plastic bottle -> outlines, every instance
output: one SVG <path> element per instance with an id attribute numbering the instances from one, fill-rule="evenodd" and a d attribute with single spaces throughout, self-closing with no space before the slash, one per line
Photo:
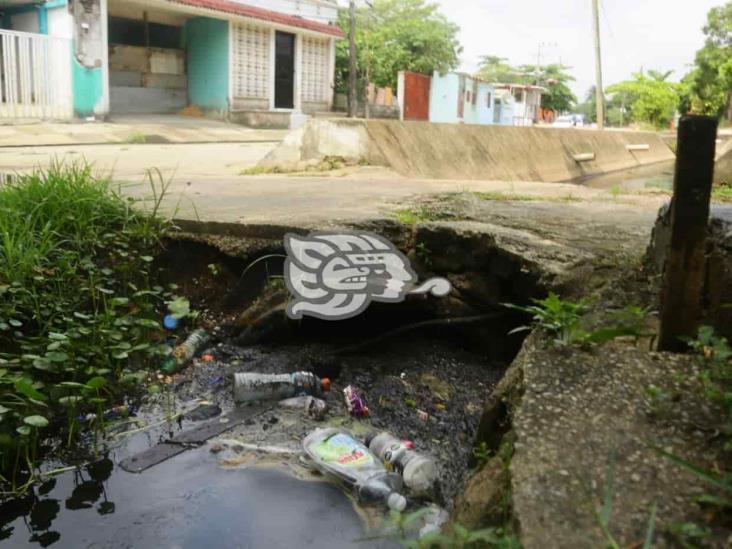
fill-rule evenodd
<path id="1" fill-rule="evenodd" d="M 393 469 L 400 473 L 406 486 L 415 493 L 422 494 L 430 491 L 439 476 L 436 464 L 433 459 L 415 451 L 406 443 L 386 432 L 369 434 L 365 441 L 370 450 L 383 461 L 388 469 Z"/>
<path id="2" fill-rule="evenodd" d="M 330 380 L 326 378 L 321 379 L 309 372 L 298 372 L 290 374 L 239 373 L 234 375 L 234 400 L 239 403 L 267 400 L 281 400 L 299 396 L 320 396 L 330 390 Z"/>
<path id="3" fill-rule="evenodd" d="M 278 406 L 285 408 L 295 410 L 302 410 L 309 416 L 319 421 L 324 418 L 328 410 L 328 405 L 324 400 L 311 396 L 299 396 L 280 401 Z"/>
<path id="4" fill-rule="evenodd" d="M 334 428 L 315 430 L 303 440 L 303 448 L 319 470 L 336 478 L 355 491 L 361 500 L 384 502 L 391 510 L 402 511 L 406 508 L 406 499 L 399 492 L 401 481 L 398 475 L 389 473 L 373 454 L 348 431 Z"/>
<path id="5" fill-rule="evenodd" d="M 160 369 L 167 374 L 172 374 L 178 371 L 200 351 L 209 341 L 209 336 L 204 330 L 198 329 L 191 333 L 189 337 L 181 344 L 174 349 L 172 355 L 165 360 Z"/>

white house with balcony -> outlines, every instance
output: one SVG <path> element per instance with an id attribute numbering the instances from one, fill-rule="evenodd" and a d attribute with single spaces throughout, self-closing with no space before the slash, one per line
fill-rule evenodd
<path id="1" fill-rule="evenodd" d="M 335 62 L 335 41 L 343 36 L 336 24 L 337 3 L 329 0 L 52 0 L 30 3 L 25 0 L 0 0 L 0 117 L 44 117 L 48 118 L 101 117 L 112 114 L 174 113 L 186 108 L 200 110 L 206 115 L 240 121 L 246 124 L 287 127 L 306 114 L 332 109 Z"/>

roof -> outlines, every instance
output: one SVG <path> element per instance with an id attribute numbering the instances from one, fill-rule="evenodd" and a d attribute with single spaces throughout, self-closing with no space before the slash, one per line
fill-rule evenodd
<path id="1" fill-rule="evenodd" d="M 231 0 L 168 0 L 168 2 L 199 8 L 207 9 L 239 16 L 247 17 L 291 27 L 296 27 L 337 37 L 343 37 L 344 33 L 339 27 L 306 19 L 301 17 L 247 5 Z"/>
<path id="2" fill-rule="evenodd" d="M 514 83 L 494 83 L 493 85 L 497 88 L 515 88 L 531 90 L 539 91 L 543 93 L 548 92 L 548 89 L 544 87 L 535 85 Z"/>

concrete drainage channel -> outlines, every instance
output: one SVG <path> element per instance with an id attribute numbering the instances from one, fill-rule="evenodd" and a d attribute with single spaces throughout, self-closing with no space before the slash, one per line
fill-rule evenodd
<path id="1" fill-rule="evenodd" d="M 61 478 L 58 483 L 7 509 L 2 524 L 16 527 L 14 542 L 22 538 L 17 526 L 29 515 L 32 535 L 44 535 L 55 518 L 62 541 L 87 544 L 102 539 L 79 517 L 113 500 L 110 522 L 120 531 L 120 543 L 153 544 L 165 540 L 189 547 L 208 530 L 225 544 L 246 540 L 258 546 L 276 539 L 283 543 L 300 540 L 292 528 L 266 533 L 250 521 L 220 524 L 243 509 L 255 517 L 268 514 L 259 505 L 279 507 L 271 510 L 280 522 L 299 524 L 303 506 L 281 503 L 291 497 L 304 498 L 325 514 L 309 525 L 312 546 L 345 546 L 383 531 L 386 515 L 380 507 L 350 507 L 343 493 L 329 484 L 301 482 L 317 479 L 301 461 L 302 440 L 316 428 L 333 427 L 347 429 L 360 439 L 377 430 L 414 442 L 415 449 L 436 459 L 440 481 L 428 495 L 409 497 L 409 512 L 432 504 L 451 511 L 475 459 L 475 447 L 484 452 L 497 449 L 506 418 L 490 418 L 495 429 L 481 440 L 476 438 L 488 397 L 521 347 L 524 336 L 507 334 L 526 319 L 499 305 L 506 302 L 523 303 L 544 293 L 543 272 L 483 236 L 458 233 L 440 224 L 411 227 L 391 224 L 377 228 L 406 252 L 421 278 L 431 275 L 447 276 L 456 290 L 445 299 L 416 297 L 398 305 L 374 304 L 358 318 L 336 322 L 308 319 L 293 322 L 283 313 L 288 294 L 279 277 L 282 267 L 280 230 L 256 232 L 256 237 L 189 234 L 167 243 L 167 251 L 156 260 L 201 314 L 194 324 L 178 328 L 181 337 L 196 327 L 204 327 L 213 339 L 182 372 L 161 379 L 162 395 L 143 398 L 137 418 L 155 427 L 130 436 L 114 436 L 103 474 L 93 468 Z M 233 374 L 243 372 L 278 374 L 305 371 L 331 379 L 328 414 L 319 421 L 298 410 L 283 409 L 275 402 L 236 407 L 233 402 Z M 371 412 L 367 419 L 349 416 L 342 394 L 347 385 L 359 388 Z M 394 539 L 370 541 L 371 546 L 390 546 Z M 40 513 L 38 503 L 45 502 L 53 517 Z M 174 424 L 160 420 L 174 410 Z M 68 501 L 63 511 L 57 508 L 61 497 Z M 115 498 L 114 490 L 131 501 Z M 266 496 L 273 490 L 282 491 L 278 496 Z M 204 531 L 193 531 L 204 522 Z"/>

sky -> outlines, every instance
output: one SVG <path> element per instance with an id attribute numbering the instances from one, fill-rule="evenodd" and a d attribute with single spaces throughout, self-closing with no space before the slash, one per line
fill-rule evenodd
<path id="1" fill-rule="evenodd" d="M 560 61 L 569 66 L 576 81 L 571 87 L 581 101 L 595 80 L 591 7 L 591 0 L 435 0 L 449 19 L 461 27 L 459 38 L 464 50 L 461 57 L 461 71 L 475 72 L 481 55 L 492 54 L 508 58 L 512 64 L 536 64 L 539 43 L 543 43 L 541 64 Z M 703 28 L 709 8 L 724 4 L 726 0 L 607 0 L 601 3 L 600 19 L 604 86 L 627 79 L 640 69 L 673 70 L 671 80 L 678 80 L 687 72 L 696 52 L 704 43 Z"/>

